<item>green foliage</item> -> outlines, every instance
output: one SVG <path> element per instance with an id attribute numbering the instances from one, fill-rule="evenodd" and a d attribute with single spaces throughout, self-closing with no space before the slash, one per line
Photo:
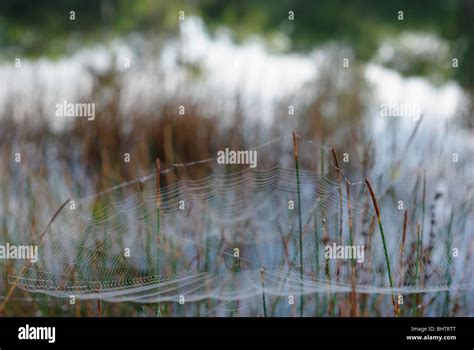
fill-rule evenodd
<path id="1" fill-rule="evenodd" d="M 474 88 L 474 70 L 471 64 L 474 59 L 474 31 L 471 23 L 474 16 L 474 0 L 394 0 L 390 1 L 368 0 L 265 0 L 203 0 L 199 2 L 184 0 L 170 1 L 156 0 L 42 0 L 40 4 L 32 0 L 1 0 L 0 5 L 0 47 L 6 55 L 19 54 L 36 57 L 42 55 L 57 56 L 89 43 L 104 42 L 114 36 L 123 35 L 134 31 L 155 33 L 161 35 L 171 35 L 177 31 L 178 24 L 177 17 L 180 10 L 186 11 L 186 15 L 200 14 L 211 27 L 226 26 L 232 28 L 236 39 L 240 40 L 254 33 L 265 35 L 283 31 L 291 40 L 291 49 L 306 51 L 319 44 L 330 41 L 337 41 L 353 48 L 358 59 L 366 60 L 372 57 L 382 39 L 409 30 L 432 32 L 450 41 L 454 57 L 459 58 L 460 66 L 454 73 L 457 79 L 467 88 Z M 417 65 L 406 74 L 426 74 L 426 67 Z M 76 13 L 76 21 L 70 21 L 68 13 L 73 9 Z M 288 21 L 289 10 L 294 12 L 295 21 Z M 398 11 L 403 11 L 404 21 L 397 19 Z"/>
<path id="2" fill-rule="evenodd" d="M 453 56 L 460 59 L 460 67 L 456 72 L 456 77 L 465 86 L 474 86 L 474 73 L 471 63 L 474 59 L 474 32 L 471 22 L 474 17 L 474 2 L 470 0 L 421 0 L 417 1 L 407 0 L 380 1 L 376 0 L 273 0 L 269 6 L 268 1 L 258 0 L 224 1 L 220 0 L 205 0 L 201 5 L 201 12 L 208 22 L 215 26 L 224 24 L 235 29 L 237 33 L 237 38 L 241 38 L 247 32 L 261 32 L 284 31 L 291 39 L 293 50 L 309 50 L 319 43 L 335 40 L 353 48 L 358 58 L 366 60 L 372 57 L 381 40 L 388 36 L 394 36 L 404 31 L 410 30 L 432 32 L 452 42 Z M 423 66 L 413 68 L 409 73 L 426 74 L 427 68 Z M 288 21 L 288 11 L 294 11 L 295 21 Z M 398 11 L 403 11 L 404 21 L 398 21 Z M 263 19 L 256 22 L 255 18 Z"/>
<path id="3" fill-rule="evenodd" d="M 171 2 L 147 0 L 130 1 L 126 0 L 43 0 L 39 6 L 36 1 L 26 0 L 5 0 L 0 3 L 0 48 L 8 53 L 19 54 L 35 57 L 44 55 L 51 56 L 57 56 L 73 50 L 85 44 L 107 41 L 115 36 L 122 35 L 135 31 L 146 32 L 151 31 L 165 35 L 176 31 L 178 26 L 177 18 L 179 10 L 192 9 L 181 0 Z M 70 11 L 75 11 L 75 20 L 70 20 Z"/>

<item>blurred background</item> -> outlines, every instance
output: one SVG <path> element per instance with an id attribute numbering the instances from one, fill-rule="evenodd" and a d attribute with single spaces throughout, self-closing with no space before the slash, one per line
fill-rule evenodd
<path id="1" fill-rule="evenodd" d="M 457 228 L 460 236 L 472 238 L 473 219 L 472 202 L 473 189 L 474 111 L 474 2 L 470 0 L 397 0 L 386 2 L 372 0 L 254 1 L 68 0 L 1 0 L 0 7 L 0 219 L 2 241 L 20 244 L 41 231 L 64 199 L 83 197 L 148 173 L 157 157 L 166 165 L 210 158 L 220 149 L 253 147 L 295 130 L 298 134 L 352 156 L 344 171 L 353 177 L 370 176 L 379 180 L 380 188 L 400 188 L 426 174 L 428 199 L 441 191 L 446 199 L 446 213 L 463 207 Z M 95 304 L 86 302 L 72 310 L 65 302 L 16 290 L 3 315 L 95 315 Z M 75 103 L 95 103 L 95 119 L 55 117 L 55 105 L 65 101 Z M 1 261 L 0 298 L 4 298 L 9 288 L 7 277 L 16 267 L 13 261 Z M 111 304 L 104 307 L 107 315 L 140 315 L 140 309 Z M 474 305 L 465 299 L 462 307 L 454 301 L 447 312 L 451 315 L 473 315 Z M 386 106 L 397 108 L 412 106 L 417 112 L 403 116 L 385 115 Z M 382 310 L 369 310 L 366 315 L 384 315 Z M 454 153 L 459 154 L 459 163 L 454 166 L 451 160 Z M 130 153 L 131 163 L 124 163 L 124 153 Z M 13 160 L 16 153 L 21 153 L 21 164 Z M 440 215 L 440 229 L 448 215 Z"/>

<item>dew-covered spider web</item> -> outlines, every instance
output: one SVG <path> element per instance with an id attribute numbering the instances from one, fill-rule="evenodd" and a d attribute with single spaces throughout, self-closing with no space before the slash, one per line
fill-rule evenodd
<path id="1" fill-rule="evenodd" d="M 354 288 L 360 293 L 409 293 L 473 288 L 473 263 L 468 249 L 460 249 L 473 245 L 473 235 L 465 234 L 453 218 L 438 227 L 435 237 L 431 237 L 428 228 L 418 227 L 421 210 L 410 209 L 404 230 L 404 210 L 399 210 L 381 181 L 373 183 L 375 195 L 378 199 L 387 248 L 386 257 L 373 203 L 360 173 L 347 174 L 341 158 L 337 167 L 330 147 L 299 137 L 299 170 L 295 167 L 291 134 L 273 140 L 254 149 L 258 152 L 258 167 L 219 165 L 214 158 L 186 164 L 162 165 L 158 179 L 155 169 L 143 177 L 83 199 L 75 199 L 73 209 L 69 203 L 62 209 L 44 235 L 34 242 L 40 246 L 38 262 L 24 264 L 9 280 L 24 289 L 56 296 L 147 303 L 177 300 L 181 297 L 188 301 L 211 299 L 226 301 L 243 299 L 264 294 L 268 296 L 306 295 L 327 292 L 349 292 Z M 333 259 L 325 255 L 328 247 L 362 246 L 364 253 L 361 259 L 341 258 Z M 420 186 L 413 190 L 415 179 L 407 178 L 397 184 L 407 203 L 418 203 Z M 387 256 L 391 269 L 392 287 L 387 267 Z M 459 256 L 453 257 L 451 253 L 457 246 Z"/>

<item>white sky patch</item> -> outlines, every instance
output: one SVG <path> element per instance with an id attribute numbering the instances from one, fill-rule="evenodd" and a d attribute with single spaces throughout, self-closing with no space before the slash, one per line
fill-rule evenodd
<path id="1" fill-rule="evenodd" d="M 382 143 L 387 141 L 387 138 L 380 135 L 386 135 L 387 128 L 391 122 L 391 118 L 382 118 L 380 113 L 382 104 L 395 104 L 401 106 L 419 106 L 420 111 L 424 118 L 423 125 L 423 129 L 429 128 L 433 132 L 440 132 L 445 125 L 444 121 L 456 116 L 463 102 L 464 94 L 462 88 L 455 82 L 451 81 L 441 86 L 437 87 L 424 78 L 416 77 L 405 77 L 396 71 L 373 63 L 368 63 L 366 67 L 365 77 L 372 88 L 373 93 L 370 107 L 372 119 L 371 122 L 371 129 L 374 139 Z M 400 133 L 407 136 L 411 133 L 417 122 L 416 118 L 397 118 L 397 126 Z"/>
<path id="2" fill-rule="evenodd" d="M 258 100 L 262 101 L 262 108 L 255 114 L 267 121 L 271 121 L 273 113 L 274 102 L 300 89 L 304 83 L 308 82 L 316 76 L 316 65 L 315 59 L 308 55 L 292 54 L 278 54 L 270 53 L 266 50 L 262 41 L 254 37 L 239 45 L 233 44 L 227 31 L 221 31 L 214 40 L 206 33 L 204 25 L 201 19 L 195 17 L 183 22 L 181 29 L 182 44 L 185 49 L 185 57 L 191 61 L 199 62 L 204 70 L 208 84 L 228 97 L 240 94 L 244 100 L 251 101 Z"/>
<path id="3" fill-rule="evenodd" d="M 374 97 L 381 102 L 388 102 L 410 104 L 419 104 L 423 113 L 438 119 L 446 119 L 454 116 L 458 109 L 462 100 L 463 93 L 461 88 L 456 82 L 449 82 L 438 88 L 423 78 L 417 77 L 404 77 L 396 71 L 375 64 L 369 63 L 366 68 L 366 77 L 368 81 L 374 88 Z"/>

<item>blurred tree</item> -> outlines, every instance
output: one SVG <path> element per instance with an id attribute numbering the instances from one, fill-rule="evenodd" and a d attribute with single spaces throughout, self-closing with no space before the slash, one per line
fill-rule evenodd
<path id="1" fill-rule="evenodd" d="M 366 60 L 372 56 L 383 38 L 409 30 L 432 32 L 452 42 L 453 55 L 460 58 L 460 67 L 453 75 L 466 87 L 474 87 L 474 69 L 472 65 L 474 57 L 474 27 L 472 23 L 474 16 L 474 0 L 393 0 L 389 1 L 369 0 L 275 0 L 270 3 L 264 0 L 244 0 L 236 1 L 214 0 L 203 0 L 200 4 L 202 14 L 212 26 L 224 24 L 235 28 L 237 36 L 241 38 L 250 32 L 263 32 L 282 31 L 290 37 L 293 50 L 308 50 L 325 41 L 336 40 L 353 48 L 358 58 Z M 288 11 L 294 11 L 295 21 L 288 21 Z M 398 11 L 403 11 L 404 21 L 398 21 Z M 415 72 L 423 73 L 423 66 Z M 447 67 L 451 62 L 446 62 Z"/>
<path id="2" fill-rule="evenodd" d="M 290 37 L 293 50 L 309 50 L 322 42 L 335 40 L 353 48 L 358 58 L 365 60 L 372 56 L 383 38 L 409 30 L 430 31 L 452 42 L 453 56 L 459 57 L 460 67 L 452 73 L 464 87 L 474 90 L 474 27 L 471 22 L 474 17 L 474 0 L 393 0 L 389 1 L 371 0 L 256 0 L 178 0 L 174 1 L 154 0 L 43 0 L 39 3 L 33 0 L 1 0 L 0 5 L 0 48 L 8 54 L 20 53 L 30 55 L 61 54 L 70 47 L 74 48 L 90 41 L 103 41 L 112 36 L 125 34 L 131 31 L 150 32 L 166 35 L 175 33 L 178 27 L 177 14 L 180 10 L 201 15 L 211 27 L 224 25 L 233 28 L 238 39 L 255 32 L 264 33 L 284 32 Z M 68 13 L 73 9 L 76 13 L 76 21 L 70 21 Z M 404 21 L 397 20 L 398 11 L 404 11 Z M 288 21 L 289 10 L 294 12 L 295 21 Z M 421 67 L 414 72 L 422 75 L 425 70 Z"/>
<path id="3" fill-rule="evenodd" d="M 148 0 L 44 0 L 40 2 L 32 0 L 1 0 L 0 5 L 0 47 L 5 54 L 16 54 L 20 53 L 28 56 L 55 55 L 63 54 L 70 48 L 74 49 L 90 42 L 97 42 L 107 40 L 114 36 L 126 34 L 132 31 L 151 32 L 167 35 L 176 32 L 178 27 L 177 18 L 178 11 L 184 9 L 192 9 L 184 0 L 178 0 L 173 2 Z M 70 20 L 70 11 L 75 11 L 75 20 Z"/>

